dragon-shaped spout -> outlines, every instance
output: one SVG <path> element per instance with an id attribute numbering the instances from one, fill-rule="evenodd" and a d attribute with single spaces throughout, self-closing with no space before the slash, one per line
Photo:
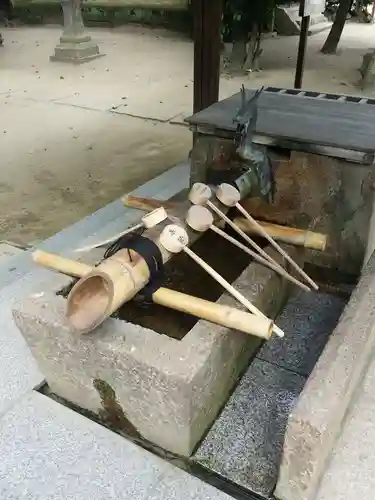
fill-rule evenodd
<path id="1" fill-rule="evenodd" d="M 237 153 L 240 158 L 254 168 L 255 168 L 259 183 L 261 194 L 269 201 L 273 201 L 274 197 L 274 192 L 275 186 L 273 173 L 270 161 L 266 153 L 261 149 L 253 144 L 253 137 L 256 127 L 258 115 L 258 101 L 259 97 L 265 88 L 263 87 L 259 89 L 246 101 L 246 92 L 244 86 L 241 87 L 241 105 L 233 121 L 237 126 L 236 135 Z"/>

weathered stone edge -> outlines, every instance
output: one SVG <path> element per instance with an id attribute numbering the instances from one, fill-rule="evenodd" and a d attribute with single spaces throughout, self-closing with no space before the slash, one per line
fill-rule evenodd
<path id="1" fill-rule="evenodd" d="M 375 254 L 373 254 L 363 273 L 362 277 L 327 344 L 323 353 L 308 380 L 295 408 L 289 418 L 285 438 L 281 465 L 275 495 L 279 500 L 313 500 L 328 459 L 341 430 L 342 424 L 351 401 L 358 385 L 369 363 L 375 343 L 375 271 Z"/>

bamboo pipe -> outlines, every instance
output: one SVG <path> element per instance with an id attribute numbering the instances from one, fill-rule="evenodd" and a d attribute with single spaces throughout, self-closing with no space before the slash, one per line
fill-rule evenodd
<path id="1" fill-rule="evenodd" d="M 241 213 L 258 231 L 260 235 L 267 239 L 267 240 L 289 263 L 315 290 L 319 289 L 318 285 L 314 282 L 300 266 L 290 256 L 264 229 L 239 203 L 241 196 L 237 189 L 229 184 L 224 183 L 219 186 L 216 195 L 219 201 L 224 205 L 228 207 L 236 207 Z"/>
<path id="2" fill-rule="evenodd" d="M 327 235 L 311 231 L 307 231 L 283 225 L 279 225 L 267 222 L 257 220 L 257 223 L 263 227 L 273 239 L 287 244 L 291 244 L 315 250 L 325 251 L 327 243 Z M 145 211 L 149 211 L 159 207 L 163 207 L 168 210 L 174 210 L 179 204 L 172 202 L 165 202 L 153 198 L 143 197 L 139 197 L 131 195 L 127 195 L 122 198 L 123 203 L 127 207 Z M 248 234 L 252 234 L 259 235 L 258 231 L 244 218 L 238 217 L 232 221 L 243 231 Z"/>
<path id="3" fill-rule="evenodd" d="M 315 232 L 303 230 L 281 225 L 274 224 L 257 220 L 256 222 L 274 239 L 288 244 L 292 244 L 297 246 L 301 246 L 305 248 L 323 251 L 325 250 L 327 243 L 327 235 Z M 259 232 L 246 218 L 236 217 L 233 221 L 241 230 L 248 234 L 259 235 Z"/>
<path id="4" fill-rule="evenodd" d="M 204 232 L 209 229 L 225 239 L 252 257 L 256 261 L 265 266 L 273 270 L 289 281 L 306 291 L 312 291 L 306 285 L 292 276 L 280 267 L 275 266 L 270 262 L 257 254 L 234 238 L 229 235 L 219 228 L 214 225 L 214 219 L 212 213 L 205 207 L 194 205 L 188 210 L 186 217 L 186 223 L 194 230 L 198 232 Z"/>
<path id="5" fill-rule="evenodd" d="M 192 204 L 202 206 L 206 205 L 213 211 L 233 229 L 248 243 L 256 250 L 257 250 L 262 257 L 272 263 L 273 265 L 282 269 L 282 267 L 272 258 L 258 245 L 245 233 L 240 229 L 217 207 L 213 204 L 210 200 L 212 193 L 211 189 L 206 185 L 202 183 L 195 183 L 192 187 L 189 195 L 189 199 Z"/>
<path id="6" fill-rule="evenodd" d="M 177 204 L 173 202 L 167 201 L 163 201 L 152 198 L 144 197 L 139 197 L 131 195 L 124 195 L 122 199 L 123 204 L 127 207 L 145 211 L 153 210 L 160 207 L 164 207 L 167 210 L 175 208 Z"/>
<path id="7" fill-rule="evenodd" d="M 190 314 L 210 322 L 251 335 L 257 336 L 267 340 L 271 337 L 272 331 L 272 323 L 248 313 L 231 307 L 215 303 L 179 292 L 162 287 L 153 293 L 152 298 L 153 302 L 159 305 Z M 33 253 L 32 257 L 34 262 L 47 268 L 52 269 L 67 275 L 81 278 L 93 271 L 93 267 L 89 265 L 56 255 L 37 250 Z"/>
<path id="8" fill-rule="evenodd" d="M 150 278 L 150 273 L 148 265 L 140 255 L 132 251 L 132 263 L 129 259 L 129 254 L 126 249 L 122 249 L 103 261 L 88 274 L 76 283 L 68 295 L 67 306 L 67 316 L 69 321 L 76 330 L 86 334 L 98 326 L 108 317 L 121 307 L 124 303 L 132 299 L 148 282 Z M 171 258 L 171 254 L 157 240 L 155 243 L 161 252 L 163 264 Z"/>
<path id="9" fill-rule="evenodd" d="M 274 325 L 272 320 L 265 318 L 227 306 L 215 303 L 165 288 L 159 288 L 152 296 L 153 301 L 160 305 L 193 315 L 201 319 L 255 336 L 268 340 L 271 338 Z"/>
<path id="10" fill-rule="evenodd" d="M 189 239 L 186 230 L 180 226 L 172 224 L 165 227 L 160 237 L 160 244 L 171 253 L 177 253 L 184 252 L 210 275 L 229 293 L 251 312 L 257 316 L 268 319 L 268 318 L 237 290 L 217 272 L 188 247 Z M 284 333 L 280 328 L 273 324 L 273 331 L 280 337 L 284 337 Z"/>
<path id="11" fill-rule="evenodd" d="M 122 237 L 141 228 L 148 229 L 154 227 L 163 221 L 168 218 L 168 216 L 164 208 L 165 207 L 159 207 L 142 217 L 141 222 L 107 239 L 85 247 L 80 248 L 75 250 L 77 252 L 86 252 L 103 246 L 112 243 Z"/>
<path id="12" fill-rule="evenodd" d="M 63 257 L 56 254 L 51 253 L 40 250 L 37 250 L 32 253 L 32 258 L 33 262 L 46 268 L 57 271 L 60 273 L 70 276 L 80 278 L 88 274 L 95 269 L 94 267 L 84 263 Z"/>

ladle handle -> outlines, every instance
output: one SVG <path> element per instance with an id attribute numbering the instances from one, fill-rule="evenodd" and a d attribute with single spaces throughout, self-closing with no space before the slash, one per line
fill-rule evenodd
<path id="1" fill-rule="evenodd" d="M 194 252 L 188 247 L 184 247 L 184 252 L 209 274 L 229 293 L 235 298 L 245 307 L 254 314 L 264 318 L 268 318 L 258 309 L 218 273 Z M 274 325 L 273 330 L 279 337 L 283 337 L 284 333 L 281 329 Z"/>
<path id="2" fill-rule="evenodd" d="M 277 267 L 282 269 L 282 267 L 272 258 L 258 245 L 244 232 L 231 221 L 219 208 L 215 206 L 212 202 L 208 201 L 206 206 L 208 206 L 233 229 L 247 242 L 255 249 L 259 252 L 260 255 L 267 260 Z"/>
<path id="3" fill-rule="evenodd" d="M 259 234 L 263 236 L 292 266 L 296 270 L 315 290 L 319 289 L 318 285 L 308 276 L 288 254 L 265 230 L 238 202 L 236 207 L 253 226 L 258 230 Z"/>
<path id="4" fill-rule="evenodd" d="M 260 256 L 244 245 L 231 236 L 226 233 L 222 230 L 214 225 L 212 225 L 211 228 L 214 232 L 228 241 L 252 257 L 256 261 L 267 267 L 268 267 L 305 291 L 311 291 L 309 287 L 292 276 L 283 269 L 273 264 L 267 260 Z"/>
<path id="5" fill-rule="evenodd" d="M 141 222 L 121 232 L 116 234 L 105 240 L 83 247 L 79 248 L 74 251 L 78 253 L 81 252 L 86 252 L 103 246 L 112 243 L 122 237 L 132 232 L 142 228 L 143 226 L 143 222 Z"/>

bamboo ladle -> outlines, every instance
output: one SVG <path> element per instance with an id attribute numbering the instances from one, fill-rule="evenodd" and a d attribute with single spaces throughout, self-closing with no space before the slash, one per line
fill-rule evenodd
<path id="1" fill-rule="evenodd" d="M 311 291 L 306 285 L 295 278 L 282 268 L 273 264 L 259 255 L 219 228 L 214 225 L 214 217 L 208 208 L 202 206 L 194 205 L 191 206 L 186 215 L 186 223 L 194 230 L 198 232 L 204 232 L 209 229 L 225 239 L 252 257 L 256 261 L 273 270 L 289 281 L 306 291 Z"/>
<path id="2" fill-rule="evenodd" d="M 327 244 L 327 235 L 310 231 L 300 229 L 258 220 L 257 222 L 262 226 L 272 238 L 278 241 L 315 250 L 324 251 Z M 168 201 L 161 201 L 153 198 L 145 197 L 139 197 L 131 195 L 127 195 L 121 199 L 126 207 L 133 208 L 147 212 L 163 206 L 167 210 L 174 210 L 179 204 Z M 259 234 L 258 232 L 248 220 L 240 216 L 234 218 L 233 222 L 246 233 L 250 235 Z"/>
<path id="3" fill-rule="evenodd" d="M 242 206 L 239 202 L 241 198 L 239 191 L 233 186 L 224 182 L 218 188 L 216 194 L 218 200 L 224 205 L 228 207 L 236 207 L 247 220 L 257 229 L 258 233 L 266 239 L 289 263 L 315 290 L 319 289 L 318 285 L 313 281 L 289 255 L 267 232 Z"/>
<path id="4" fill-rule="evenodd" d="M 212 302 L 173 290 L 161 287 L 152 294 L 152 301 L 162 306 L 193 315 L 199 318 L 225 327 L 268 340 L 272 334 L 273 321 L 258 317 L 252 314 L 225 305 Z M 93 271 L 93 267 L 84 263 L 65 258 L 61 256 L 38 250 L 32 254 L 33 261 L 38 264 L 46 268 L 51 269 L 70 276 L 81 278 L 89 274 Z"/>
<path id="5" fill-rule="evenodd" d="M 141 222 L 107 239 L 75 250 L 77 252 L 86 252 L 112 243 L 118 239 L 137 230 L 142 228 L 149 229 L 154 227 L 168 218 L 167 212 L 163 207 L 159 207 L 147 214 L 142 217 Z"/>
<path id="6" fill-rule="evenodd" d="M 205 184 L 201 183 L 195 183 L 192 187 L 189 194 L 189 199 L 192 204 L 202 206 L 206 205 L 222 219 L 248 243 L 256 250 L 257 250 L 262 257 L 272 263 L 273 265 L 282 269 L 282 267 L 271 257 L 258 245 L 243 231 L 239 228 L 217 207 L 210 200 L 212 195 L 212 191 L 210 187 Z"/>
<path id="7" fill-rule="evenodd" d="M 229 293 L 251 312 L 257 316 L 269 319 L 237 290 L 216 271 L 188 247 L 189 239 L 187 232 L 184 228 L 176 224 L 172 224 L 165 227 L 160 236 L 160 244 L 169 252 L 173 254 L 184 252 L 210 275 Z M 273 330 L 276 335 L 280 337 L 284 337 L 284 333 L 280 328 L 273 324 Z"/>

